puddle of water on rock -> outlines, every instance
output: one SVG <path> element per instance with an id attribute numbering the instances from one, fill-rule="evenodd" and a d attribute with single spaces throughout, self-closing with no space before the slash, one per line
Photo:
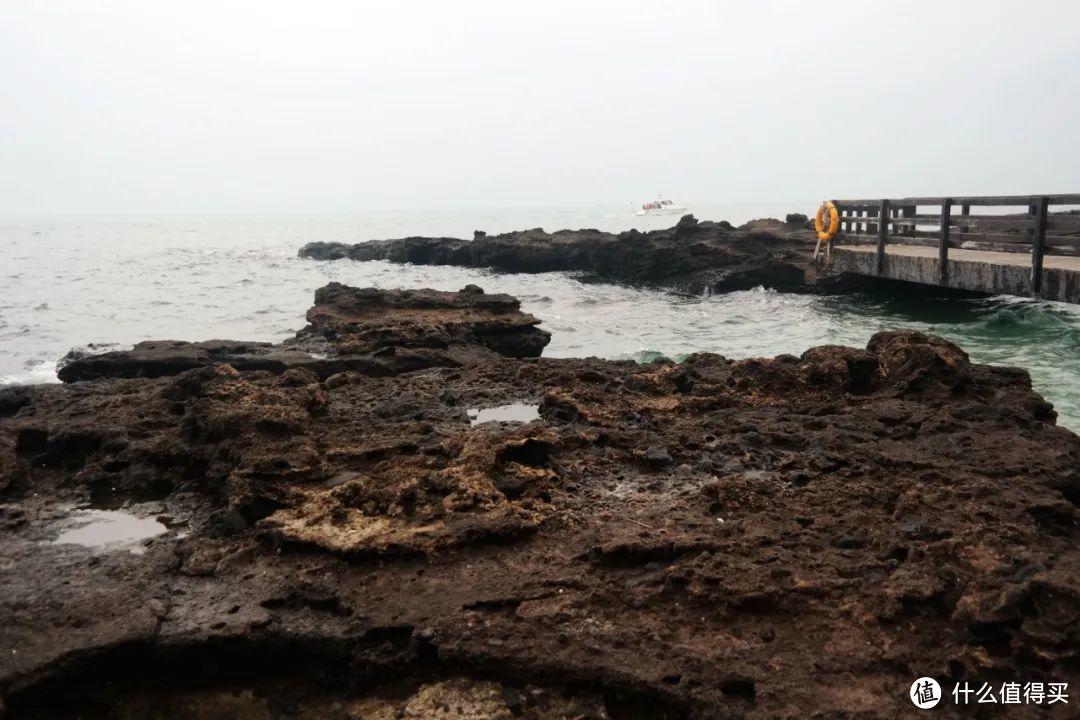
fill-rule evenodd
<path id="1" fill-rule="evenodd" d="M 172 491 L 171 483 L 155 483 L 144 487 L 120 489 L 108 484 L 95 484 L 91 486 L 89 508 L 101 510 L 122 510 L 129 505 L 161 501 L 165 499 Z"/>
<path id="2" fill-rule="evenodd" d="M 540 419 L 539 404 L 521 403 L 512 403 L 489 408 L 475 408 L 467 410 L 472 425 L 488 422 L 520 422 L 525 423 Z"/>
<path id="3" fill-rule="evenodd" d="M 123 548 L 129 548 L 132 553 L 139 554 L 143 552 L 142 541 L 166 532 L 168 528 L 155 518 L 141 518 L 130 513 L 115 510 L 81 509 L 75 511 L 60 524 L 65 528 L 51 543 L 55 544 L 74 544 L 101 551 Z"/>

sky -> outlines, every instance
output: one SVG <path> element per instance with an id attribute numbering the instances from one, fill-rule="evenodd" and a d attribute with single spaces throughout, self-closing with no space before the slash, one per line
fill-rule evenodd
<path id="1" fill-rule="evenodd" d="M 0 0 L 0 215 L 107 213 L 351 213 L 386 209 L 621 204 L 663 193 L 680 201 L 773 201 L 849 197 L 1080 192 L 1080 3 L 1075 0 L 982 1 L 747 1 L 487 2 L 200 0 Z"/>

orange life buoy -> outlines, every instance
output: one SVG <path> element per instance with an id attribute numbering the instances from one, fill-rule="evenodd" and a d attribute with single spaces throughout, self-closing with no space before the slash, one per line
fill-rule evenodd
<path id="1" fill-rule="evenodd" d="M 834 203 L 830 201 L 826 201 L 819 208 L 815 220 L 815 227 L 817 234 L 819 240 L 828 243 L 835 237 L 839 229 L 840 223 L 840 215 Z"/>

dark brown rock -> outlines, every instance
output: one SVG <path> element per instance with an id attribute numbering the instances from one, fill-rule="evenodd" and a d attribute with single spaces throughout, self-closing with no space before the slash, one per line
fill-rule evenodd
<path id="1" fill-rule="evenodd" d="M 764 286 L 788 290 L 810 290 L 807 277 L 813 238 L 804 228 L 778 221 L 755 221 L 735 230 L 728 222 L 702 222 L 687 214 L 670 229 L 645 232 L 633 230 L 615 234 L 590 229 L 549 232 L 536 229 L 493 235 L 477 232 L 472 239 L 414 237 L 349 244 L 316 242 L 305 245 L 299 252 L 300 256 L 320 260 L 386 260 L 403 263 L 484 267 L 506 272 L 532 273 L 554 271 L 580 271 L 598 280 L 648 286 L 660 286 L 694 294 L 710 291 L 720 292 Z"/>
<path id="2" fill-rule="evenodd" d="M 912 712 L 906 692 L 913 678 L 1074 680 L 1080 645 L 1080 437 L 1057 426 L 1023 370 L 973 365 L 960 348 L 939 338 L 908 332 L 876 334 L 865 350 L 831 346 L 779 358 L 732 361 L 702 352 L 678 364 L 510 357 L 489 350 L 490 333 L 533 328 L 510 300 L 478 293 L 370 292 L 336 286 L 323 290 L 302 337 L 375 358 L 385 348 L 459 353 L 457 366 L 378 374 L 353 371 L 327 376 L 306 365 L 274 372 L 214 364 L 159 378 L 116 378 L 33 389 L 0 420 L 0 547 L 0 648 L 0 693 L 12 717 L 65 717 L 100 709 L 115 716 L 146 716 L 167 707 L 179 717 L 262 716 L 450 717 L 637 717 L 900 717 Z M 73 506 L 89 504 L 167 520 L 171 529 L 147 541 L 142 555 L 52 543 Z M 470 424 L 468 408 L 539 402 L 541 421 Z"/>
<path id="3" fill-rule="evenodd" d="M 61 362 L 58 375 L 64 383 L 110 377 L 163 377 L 206 366 L 225 363 L 239 370 L 265 370 L 279 375 L 290 368 L 307 369 L 323 378 L 349 370 L 366 374 L 394 374 L 434 366 L 456 366 L 489 351 L 511 357 L 538 357 L 551 336 L 536 326 L 539 321 L 521 311 L 517 299 L 506 295 L 486 295 L 478 286 L 469 286 L 456 294 L 431 290 L 387 291 L 372 288 L 360 289 L 332 283 L 316 291 L 315 304 L 306 314 L 310 324 L 294 339 L 280 344 L 226 340 L 198 342 L 172 341 L 145 341 L 128 350 L 98 354 L 72 353 Z M 14 391 L 6 391 L 0 402 L 0 412 L 6 406 L 17 407 Z"/>

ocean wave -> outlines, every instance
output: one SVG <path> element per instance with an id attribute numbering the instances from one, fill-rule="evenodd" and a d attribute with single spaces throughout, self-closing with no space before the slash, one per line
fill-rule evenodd
<path id="1" fill-rule="evenodd" d="M 54 366 L 44 365 L 22 373 L 7 375 L 0 375 L 0 387 L 16 385 L 27 385 L 60 383 L 56 373 Z"/>

